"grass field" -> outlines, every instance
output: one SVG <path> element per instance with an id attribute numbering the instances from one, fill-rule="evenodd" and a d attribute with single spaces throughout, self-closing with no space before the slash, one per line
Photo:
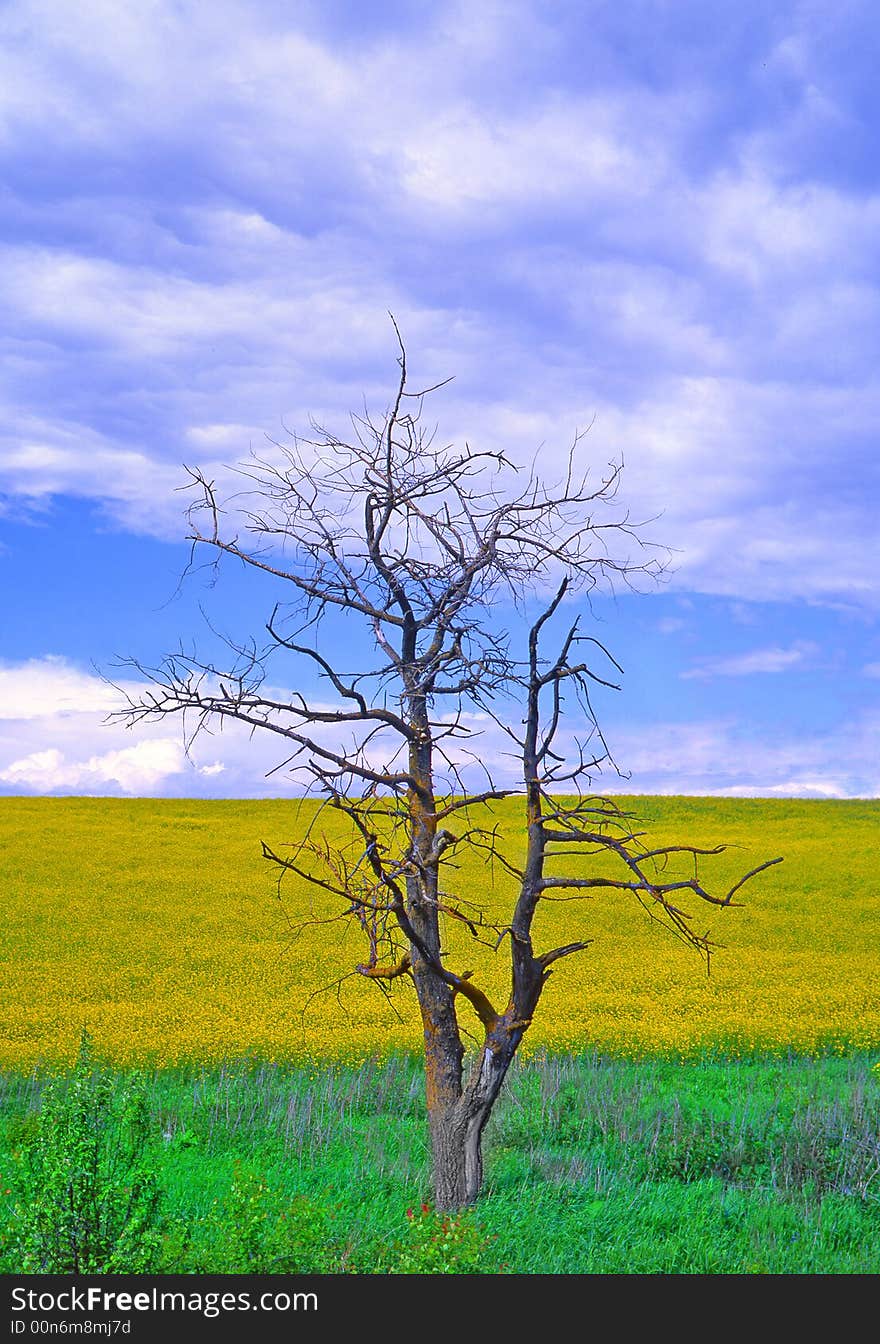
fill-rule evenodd
<path id="1" fill-rule="evenodd" d="M 880 1269 L 880 1080 L 868 1056 L 694 1062 L 628 1061 L 585 1053 L 576 1057 L 540 1056 L 514 1067 L 487 1134 L 486 1189 L 475 1209 L 446 1223 L 421 1205 L 430 1198 L 422 1073 L 415 1057 L 394 1056 L 357 1067 L 306 1068 L 290 1065 L 168 1068 L 147 1074 L 148 1158 L 162 1193 L 153 1271 L 182 1273 L 251 1273 L 876 1274 Z M 23 1150 L 36 1133 L 42 1080 L 31 1073 L 0 1075 L 0 1271 L 20 1271 L 19 1228 L 35 1196 L 24 1179 Z M 130 1076 L 123 1071 L 112 1078 L 119 1091 Z"/>
<path id="2" fill-rule="evenodd" d="M 414 1003 L 401 984 L 394 1017 L 377 988 L 350 972 L 364 953 L 355 929 L 329 922 L 294 932 L 304 915 L 324 919 L 339 908 L 287 883 L 280 903 L 271 866 L 260 858 L 261 838 L 278 847 L 298 834 L 310 815 L 293 801 L 225 802 L 7 798 L 0 800 L 0 860 L 4 892 L 0 1069 L 72 1060 L 84 1025 L 104 1054 L 120 1063 L 219 1062 L 246 1055 L 265 1061 L 355 1060 L 419 1045 L 420 1031 Z M 725 946 L 713 956 L 711 977 L 694 954 L 649 920 L 630 896 L 602 893 L 587 902 L 546 904 L 536 925 L 538 947 L 586 936 L 596 940 L 586 953 L 561 964 L 549 984 L 526 1042 L 527 1051 L 595 1049 L 616 1054 L 853 1050 L 880 1049 L 877 949 L 880 944 L 880 883 L 876 868 L 880 802 L 640 798 L 626 803 L 642 817 L 652 839 L 736 846 L 706 866 L 721 887 L 758 862 L 781 854 L 785 860 L 744 888 L 742 908 L 716 910 L 692 901 L 698 920 Z M 455 929 L 457 969 L 472 969 L 502 999 L 508 982 L 504 964 Z M 508 893 L 503 875 L 471 862 L 455 875 L 463 893 L 502 910 Z M 509 801 L 495 815 L 516 844 L 519 810 Z"/>

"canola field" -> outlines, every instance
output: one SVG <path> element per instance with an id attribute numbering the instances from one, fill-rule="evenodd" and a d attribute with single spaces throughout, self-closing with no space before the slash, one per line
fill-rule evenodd
<path id="1" fill-rule="evenodd" d="M 63 1064 L 74 1058 L 81 1030 L 88 1027 L 101 1054 L 122 1064 L 212 1062 L 245 1056 L 269 1060 L 354 1061 L 420 1045 L 421 1027 L 408 982 L 395 982 L 390 1004 L 375 984 L 351 972 L 366 955 L 359 931 L 348 923 L 330 922 L 340 903 L 286 878 L 279 900 L 275 868 L 260 857 L 261 839 L 278 849 L 301 833 L 315 806 L 292 800 L 228 801 L 0 798 L 0 870 L 2 881 L 0 1068 Z M 703 868 L 707 886 L 724 891 L 746 869 L 781 854 L 785 860 L 745 886 L 740 907 L 717 910 L 692 897 L 682 903 L 722 946 L 713 956 L 710 977 L 698 956 L 649 919 L 630 894 L 599 891 L 587 901 L 546 903 L 535 926 L 537 950 L 585 937 L 595 940 L 587 951 L 557 965 L 523 1050 L 591 1050 L 620 1055 L 818 1051 L 880 1048 L 880 801 L 654 798 L 620 799 L 639 818 L 652 843 L 730 844 L 731 848 Z M 494 957 L 456 924 L 450 931 L 454 970 L 466 970 L 503 1005 L 508 981 L 506 942 Z M 510 905 L 510 881 L 475 857 L 447 875 L 460 894 L 498 914 Z M 516 849 L 521 803 L 496 804 L 495 817 Z"/>

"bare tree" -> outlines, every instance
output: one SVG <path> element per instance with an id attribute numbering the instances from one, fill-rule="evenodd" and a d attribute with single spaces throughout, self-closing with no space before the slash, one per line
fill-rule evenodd
<path id="1" fill-rule="evenodd" d="M 538 950 L 533 927 L 542 901 L 584 897 L 602 887 L 627 892 L 708 960 L 712 944 L 678 902 L 686 896 L 724 907 L 765 862 L 718 895 L 704 887 L 699 864 L 725 847 L 650 846 L 612 799 L 590 792 L 594 773 L 611 759 L 592 707 L 591 689 L 610 684 L 611 655 L 572 618 L 547 659 L 542 650 L 553 618 L 562 619 L 574 594 L 660 572 L 662 565 L 615 503 L 621 468 L 613 464 L 596 480 L 581 467 L 582 436 L 575 436 L 562 482 L 549 486 L 535 469 L 522 476 L 501 453 L 439 447 L 422 423 L 423 399 L 438 387 L 409 391 L 404 345 L 400 342 L 397 393 L 381 421 L 353 415 L 350 443 L 314 423 L 308 438 L 289 437 L 239 468 L 249 485 L 234 501 L 243 537 L 229 530 L 229 504 L 200 470 L 189 471 L 198 498 L 190 511 L 192 548 L 232 557 L 284 584 L 292 600 L 275 608 L 266 623 L 266 643 L 236 646 L 230 667 L 180 652 L 152 669 L 135 663 L 150 689 L 120 713 L 127 723 L 182 714 L 191 736 L 227 718 L 278 737 L 286 750 L 280 766 L 321 794 L 324 805 L 292 846 L 263 844 L 263 855 L 289 877 L 340 898 L 340 915 L 360 927 L 366 950 L 355 970 L 389 993 L 408 982 L 416 993 L 423 1023 L 427 1105 L 436 1207 L 451 1210 L 474 1202 L 482 1186 L 482 1132 L 555 964 L 588 948 L 589 937 Z M 353 672 L 306 641 L 333 611 L 365 623 L 375 655 Z M 455 950 L 454 927 L 510 962 L 508 1001 L 496 1004 Z M 460 861 L 468 850 L 507 876 L 513 896 L 502 919 L 461 887 Z M 475 785 L 477 716 L 501 727 L 519 764 L 515 782 L 498 784 L 485 761 Z M 280 698 L 268 691 L 267 666 L 272 655 L 293 655 L 315 673 L 330 694 L 320 699 L 295 691 Z M 520 657 L 495 619 L 501 601 L 540 608 Z M 503 842 L 496 803 L 514 792 L 525 801 L 520 842 Z M 325 806 L 347 820 L 321 832 Z M 581 734 L 563 740 L 573 716 Z M 466 1058 L 465 1039 L 476 1031 L 476 1046 Z"/>

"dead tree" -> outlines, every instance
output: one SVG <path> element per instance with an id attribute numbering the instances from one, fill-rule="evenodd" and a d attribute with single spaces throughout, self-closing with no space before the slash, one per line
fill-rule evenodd
<path id="1" fill-rule="evenodd" d="M 616 804 L 591 792 L 593 775 L 610 758 L 590 700 L 595 683 L 612 684 L 584 654 L 616 667 L 601 644 L 584 636 L 574 618 L 549 659 L 541 651 L 553 617 L 560 619 L 577 593 L 658 573 L 662 566 L 615 503 L 621 468 L 613 464 L 596 480 L 581 464 L 583 436 L 575 436 L 561 483 L 549 486 L 534 468 L 524 479 L 502 453 L 437 447 L 421 420 L 426 390 L 410 392 L 402 341 L 396 395 L 381 421 L 353 415 L 350 442 L 313 423 L 310 436 L 275 445 L 239 468 L 250 485 L 234 501 L 239 532 L 230 529 L 230 505 L 198 469 L 189 473 L 199 496 L 190 512 L 193 548 L 232 557 L 284 586 L 292 601 L 276 606 L 266 623 L 266 645 L 236 646 L 230 667 L 178 653 L 152 669 L 137 665 L 151 688 L 120 713 L 127 724 L 179 714 L 194 733 L 228 719 L 277 736 L 286 750 L 281 766 L 323 797 L 324 806 L 347 818 L 345 840 L 320 830 L 322 811 L 292 846 L 263 843 L 263 853 L 282 873 L 340 898 L 340 918 L 353 919 L 365 938 L 365 955 L 356 970 L 387 992 L 409 983 L 416 993 L 423 1023 L 426 1090 L 436 1207 L 448 1211 L 474 1202 L 482 1186 L 482 1132 L 555 963 L 587 949 L 589 937 L 539 951 L 533 927 L 542 901 L 609 888 L 628 892 L 708 960 L 711 944 L 679 903 L 684 896 L 727 907 L 743 883 L 770 864 L 751 869 L 725 894 L 713 894 L 702 884 L 700 860 L 721 850 L 684 845 L 650 847 Z M 350 672 L 306 640 L 334 613 L 366 623 L 376 652 L 369 664 Z M 496 1004 L 457 955 L 449 934 L 454 925 L 510 963 L 509 998 Z M 461 889 L 459 859 L 469 849 L 504 872 L 512 887 L 510 907 L 501 919 Z M 496 782 L 486 761 L 478 787 L 473 784 L 475 712 L 503 728 L 519 764 L 516 780 Z M 290 655 L 310 666 L 330 693 L 326 700 L 294 692 L 279 698 L 266 690 L 268 661 Z M 501 601 L 541 605 L 519 656 L 495 617 Z M 492 805 L 516 792 L 525 802 L 521 844 L 503 844 Z M 568 751 L 560 739 L 573 711 L 582 732 Z M 466 1058 L 465 1040 L 475 1029 L 478 1047 Z M 689 873 L 667 866 L 685 855 Z"/>

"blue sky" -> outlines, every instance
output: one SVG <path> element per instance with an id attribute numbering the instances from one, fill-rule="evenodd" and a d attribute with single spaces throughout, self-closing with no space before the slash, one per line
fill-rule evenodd
<path id="1" fill-rule="evenodd" d="M 628 790 L 822 797 L 880 796 L 880 658 L 878 548 L 880 372 L 879 18 L 870 3 L 661 3 L 304 3 L 81 0 L 76 6 L 10 0 L 0 11 L 0 249 L 3 362 L 0 427 L 0 792 L 258 796 L 286 791 L 272 748 L 229 734 L 199 741 L 188 760 L 173 721 L 129 731 L 103 722 L 114 700 L 101 676 L 119 654 L 156 660 L 179 640 L 204 641 L 201 611 L 233 635 L 267 615 L 277 594 L 229 569 L 213 588 L 200 573 L 177 586 L 186 559 L 183 462 L 220 475 L 254 445 L 315 418 L 340 427 L 364 402 L 381 413 L 394 387 L 396 348 L 387 310 L 397 315 L 417 384 L 455 377 L 430 406 L 443 436 L 553 467 L 587 424 L 584 450 L 597 465 L 624 458 L 623 500 L 673 552 L 673 570 L 657 592 L 598 601 L 589 619 L 625 669 L 622 690 L 597 705 Z M 502 747 L 487 728 L 480 751 L 492 761 Z"/>

